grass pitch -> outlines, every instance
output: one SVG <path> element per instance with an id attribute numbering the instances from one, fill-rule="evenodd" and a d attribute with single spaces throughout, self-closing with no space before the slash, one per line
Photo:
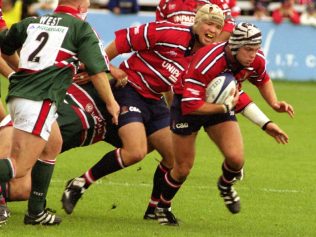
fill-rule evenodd
<path id="1" fill-rule="evenodd" d="M 23 202 L 9 203 L 12 215 L 7 224 L 0 229 L 0 236 L 28 236 L 32 237 L 43 236 L 84 236 L 88 237 L 105 236 L 207 236 L 247 237 L 254 236 L 303 236 L 309 237 L 316 236 L 316 212 L 315 197 L 316 164 L 315 159 L 316 150 L 315 133 L 316 107 L 314 103 L 316 96 L 316 83 L 277 82 L 275 86 L 279 99 L 289 101 L 295 108 L 295 118 L 291 119 L 285 114 L 279 114 L 271 110 L 261 98 L 258 92 L 253 86 L 246 84 L 244 88 L 273 121 L 277 122 L 290 136 L 290 142 L 286 145 L 279 145 L 270 137 L 257 127 L 239 115 L 238 117 L 244 138 L 246 163 L 244 180 L 236 184 L 236 188 L 241 198 L 242 212 L 236 215 L 229 214 L 216 188 L 216 181 L 221 172 L 222 157 L 216 148 L 208 139 L 201 129 L 197 143 L 197 155 L 195 165 L 187 181 L 177 195 L 173 203 L 173 211 L 180 220 L 180 227 L 172 227 L 160 226 L 154 221 L 146 221 L 142 219 L 151 191 L 152 175 L 158 163 L 159 155 L 155 152 L 147 156 L 142 162 L 105 178 L 101 180 L 87 191 L 79 202 L 73 214 L 69 216 L 62 211 L 60 201 L 63 189 L 67 180 L 82 173 L 112 148 L 103 142 L 86 148 L 78 148 L 62 154 L 58 158 L 48 196 L 48 206 L 56 210 L 63 219 L 62 225 L 56 227 L 24 226 L 23 219 L 27 203 Z"/>

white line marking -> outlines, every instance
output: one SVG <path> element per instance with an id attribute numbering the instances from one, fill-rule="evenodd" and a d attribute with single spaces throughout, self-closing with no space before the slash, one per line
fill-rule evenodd
<path id="1" fill-rule="evenodd" d="M 153 184 L 145 183 L 138 183 L 118 182 L 114 182 L 106 180 L 98 180 L 95 184 L 99 185 L 112 186 L 131 187 L 138 187 L 151 188 Z M 301 190 L 281 189 L 265 188 L 261 188 L 257 189 L 251 188 L 251 190 L 255 190 L 264 192 L 273 193 L 303 193 L 303 191 Z M 201 185 L 199 186 L 193 185 L 186 185 L 187 188 L 197 189 L 206 190 L 217 190 L 216 185 L 213 186 L 215 187 L 209 186 L 205 186 Z M 54 179 L 52 179 L 51 183 L 66 183 L 66 180 Z M 238 189 L 239 189 L 245 190 L 249 188 L 242 187 L 238 187 Z"/>

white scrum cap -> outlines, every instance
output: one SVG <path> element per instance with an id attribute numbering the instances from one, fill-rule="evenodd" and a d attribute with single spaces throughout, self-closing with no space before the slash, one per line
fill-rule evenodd
<path id="1" fill-rule="evenodd" d="M 233 55 L 236 55 L 239 48 L 245 45 L 261 45 L 262 41 L 262 35 L 260 29 L 258 29 L 255 25 L 248 23 L 242 22 L 238 24 L 237 24 L 234 29 L 229 39 L 228 44 L 231 50 Z"/>

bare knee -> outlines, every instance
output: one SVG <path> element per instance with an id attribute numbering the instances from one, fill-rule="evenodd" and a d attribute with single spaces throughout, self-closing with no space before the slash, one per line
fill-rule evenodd
<path id="1" fill-rule="evenodd" d="M 184 182 L 190 173 L 191 169 L 192 169 L 192 165 L 184 163 L 182 164 L 175 164 L 173 169 L 172 170 L 172 177 L 177 180 L 176 181 L 180 182 Z"/>
<path id="2" fill-rule="evenodd" d="M 226 155 L 225 158 L 225 162 L 230 168 L 234 170 L 238 170 L 242 169 L 242 168 L 244 164 L 244 158 L 243 154 L 235 153 L 231 153 L 233 154 Z"/>
<path id="3" fill-rule="evenodd" d="M 45 160 L 51 160 L 55 159 L 58 154 L 60 154 L 62 147 L 62 137 L 56 137 L 52 140 L 49 140 L 46 145 L 41 155 L 40 159 Z"/>
<path id="4" fill-rule="evenodd" d="M 147 149 L 126 149 L 122 148 L 121 151 L 121 155 L 124 165 L 128 166 L 136 163 L 142 160 L 143 160 L 147 153 Z"/>
<path id="5" fill-rule="evenodd" d="M 166 167 L 170 169 L 173 168 L 174 160 L 174 158 L 173 153 L 169 152 L 171 153 L 162 156 L 162 158 L 161 163 Z"/>

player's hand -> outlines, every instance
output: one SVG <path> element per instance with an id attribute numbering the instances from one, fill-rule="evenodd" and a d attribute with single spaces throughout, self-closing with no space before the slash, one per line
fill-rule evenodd
<path id="1" fill-rule="evenodd" d="M 128 82 L 128 77 L 126 76 L 120 79 L 116 79 L 116 82 L 115 87 L 124 87 Z"/>
<path id="2" fill-rule="evenodd" d="M 276 141 L 277 143 L 286 144 L 288 143 L 288 135 L 281 129 L 280 129 L 278 125 L 272 122 L 268 124 L 267 125 L 265 131 L 268 135 L 272 136 Z"/>
<path id="3" fill-rule="evenodd" d="M 120 111 L 120 107 L 116 100 L 114 98 L 111 103 L 107 103 L 106 107 L 107 107 L 108 112 L 112 115 L 112 123 L 116 125 L 118 125 L 118 118 Z"/>
<path id="4" fill-rule="evenodd" d="M 73 81 L 79 85 L 82 85 L 88 83 L 90 81 L 90 77 L 87 72 L 80 72 L 82 73 L 78 73 L 73 77 Z"/>
<path id="5" fill-rule="evenodd" d="M 290 115 L 289 116 L 293 118 L 294 116 L 294 110 L 292 106 L 286 102 L 284 101 L 279 101 L 275 103 L 274 102 L 273 106 L 272 106 L 275 111 L 280 112 L 286 112 Z"/>
<path id="6" fill-rule="evenodd" d="M 225 100 L 224 105 L 226 106 L 227 110 L 228 110 L 231 111 L 236 105 L 239 99 L 239 91 L 236 89 L 232 89 L 231 93 L 230 91 L 230 96 Z M 229 111 L 225 111 L 227 112 Z"/>
<path id="7" fill-rule="evenodd" d="M 111 74 L 116 81 L 115 87 L 123 87 L 128 83 L 128 79 L 127 75 L 123 70 L 112 65 L 111 66 Z"/>

